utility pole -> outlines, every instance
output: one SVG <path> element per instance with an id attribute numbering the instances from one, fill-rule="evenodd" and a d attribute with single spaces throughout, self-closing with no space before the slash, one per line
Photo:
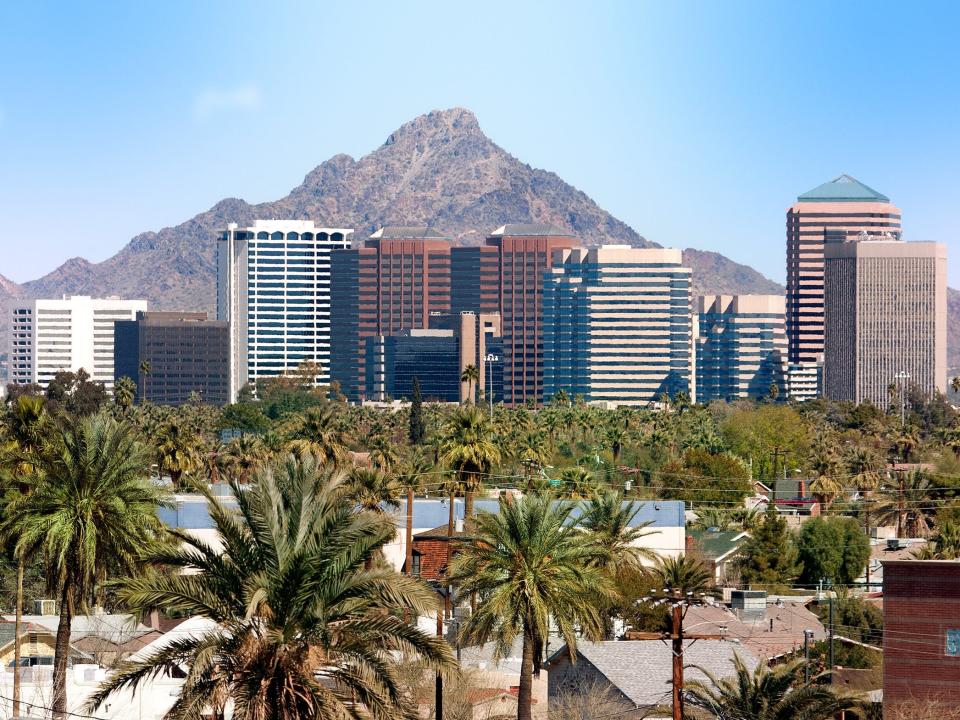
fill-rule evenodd
<path id="1" fill-rule="evenodd" d="M 809 684 L 810 676 L 810 672 L 809 663 L 810 659 L 809 652 L 809 641 L 813 632 L 809 630 L 804 630 L 804 645 L 805 667 L 805 684 Z"/>
<path id="2" fill-rule="evenodd" d="M 829 600 L 829 651 L 830 673 L 831 684 L 833 680 L 834 658 L 834 608 L 833 595 L 832 591 Z"/>
<path id="3" fill-rule="evenodd" d="M 898 384 L 900 400 L 901 429 L 905 426 L 905 397 L 906 381 L 910 379 L 910 374 L 902 370 L 895 375 Z"/>
<path id="4" fill-rule="evenodd" d="M 865 520 L 866 533 L 868 540 L 868 545 L 871 549 L 871 555 L 872 553 L 872 542 L 870 536 L 871 529 L 870 526 L 870 506 L 869 508 L 870 498 L 864 498 Z M 866 570 L 866 592 L 870 594 L 870 578 L 872 558 L 868 555 Z"/>
<path id="5" fill-rule="evenodd" d="M 493 419 L 493 363 L 499 361 L 499 356 L 491 353 L 485 356 L 484 359 L 488 369 L 489 389 L 488 397 L 489 403 L 490 418 Z"/>

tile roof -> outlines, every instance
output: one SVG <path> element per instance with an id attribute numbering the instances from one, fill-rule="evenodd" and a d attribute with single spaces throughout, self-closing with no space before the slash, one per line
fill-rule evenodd
<path id="1" fill-rule="evenodd" d="M 670 696 L 672 673 L 672 649 L 659 640 L 630 641 L 579 642 L 577 646 L 578 656 L 588 661 L 638 707 L 647 707 L 664 703 Z M 684 645 L 684 664 L 703 667 L 720 678 L 733 674 L 732 661 L 735 653 L 740 655 L 749 668 L 754 669 L 760 661 L 748 651 L 734 643 L 714 640 L 701 640 Z M 685 669 L 685 679 L 706 681 L 706 677 L 693 667 Z M 567 652 L 565 645 L 548 660 L 550 664 L 561 661 Z"/>
<path id="2" fill-rule="evenodd" d="M 851 176 L 844 174 L 828 182 L 824 183 L 809 191 L 798 196 L 798 202 L 842 202 L 846 201 L 855 202 L 889 202 L 889 198 L 857 180 Z"/>
<path id="3" fill-rule="evenodd" d="M 555 236 L 566 237 L 576 237 L 575 233 L 561 227 L 550 224 L 534 224 L 530 223 L 526 224 L 506 224 L 501 226 L 490 233 L 490 237 L 508 236 L 517 237 Z"/>

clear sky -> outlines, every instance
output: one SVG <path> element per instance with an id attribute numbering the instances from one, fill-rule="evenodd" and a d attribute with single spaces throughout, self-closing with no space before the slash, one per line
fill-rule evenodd
<path id="1" fill-rule="evenodd" d="M 7 2 L 0 4 L 0 273 L 20 282 L 35 278 L 76 254 L 98 262 L 112 255 L 139 231 L 174 225 L 232 195 L 254 203 L 282 197 L 313 167 L 339 151 L 358 157 L 377 147 L 400 124 L 432 109 L 461 105 L 475 111 L 486 134 L 521 160 L 556 172 L 650 239 L 665 245 L 718 250 L 782 282 L 784 275 L 784 211 L 799 193 L 846 172 L 888 195 L 903 209 L 905 238 L 941 240 L 951 246 L 951 284 L 960 285 L 960 52 L 957 39 L 960 6 L 955 3 L 815 2 L 505 2 L 263 3 L 168 1 L 151 3 L 79 3 Z"/>

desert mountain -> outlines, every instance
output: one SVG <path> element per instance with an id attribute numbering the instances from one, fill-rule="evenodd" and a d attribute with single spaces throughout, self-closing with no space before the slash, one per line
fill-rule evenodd
<path id="1" fill-rule="evenodd" d="M 9 309 L 15 297 L 56 297 L 65 293 L 101 296 L 110 294 L 147 299 L 153 309 L 213 310 L 215 299 L 215 239 L 227 222 L 249 223 L 256 218 L 312 219 L 329 226 L 354 227 L 360 240 L 381 225 L 431 225 L 465 244 L 481 243 L 487 232 L 505 222 L 544 222 L 569 227 L 587 244 L 624 243 L 642 247 L 655 245 L 553 173 L 528 166 L 498 146 L 482 132 L 475 116 L 467 110 L 457 108 L 425 114 L 401 126 L 377 149 L 358 160 L 342 154 L 334 156 L 308 173 L 301 184 L 280 200 L 252 206 L 241 199 L 226 199 L 180 225 L 135 236 L 120 252 L 102 263 L 92 264 L 80 257 L 69 260 L 48 275 L 20 286 L 0 276 L 0 347 L 7 348 Z M 734 262 L 717 253 L 689 249 L 684 252 L 685 261 L 694 269 L 695 293 L 778 293 L 784 289 L 749 267 Z"/>

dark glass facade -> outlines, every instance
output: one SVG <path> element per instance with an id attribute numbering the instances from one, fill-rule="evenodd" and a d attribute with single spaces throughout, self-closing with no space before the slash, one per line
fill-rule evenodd
<path id="1" fill-rule="evenodd" d="M 207 320 L 207 313 L 140 312 L 133 321 L 119 321 L 114 324 L 114 378 L 128 377 L 138 384 L 138 401 L 147 400 L 158 405 L 182 405 L 196 392 L 205 404 L 224 405 L 229 402 L 229 328 L 226 322 Z M 145 360 L 149 365 L 149 373 L 141 374 L 140 367 Z"/>

